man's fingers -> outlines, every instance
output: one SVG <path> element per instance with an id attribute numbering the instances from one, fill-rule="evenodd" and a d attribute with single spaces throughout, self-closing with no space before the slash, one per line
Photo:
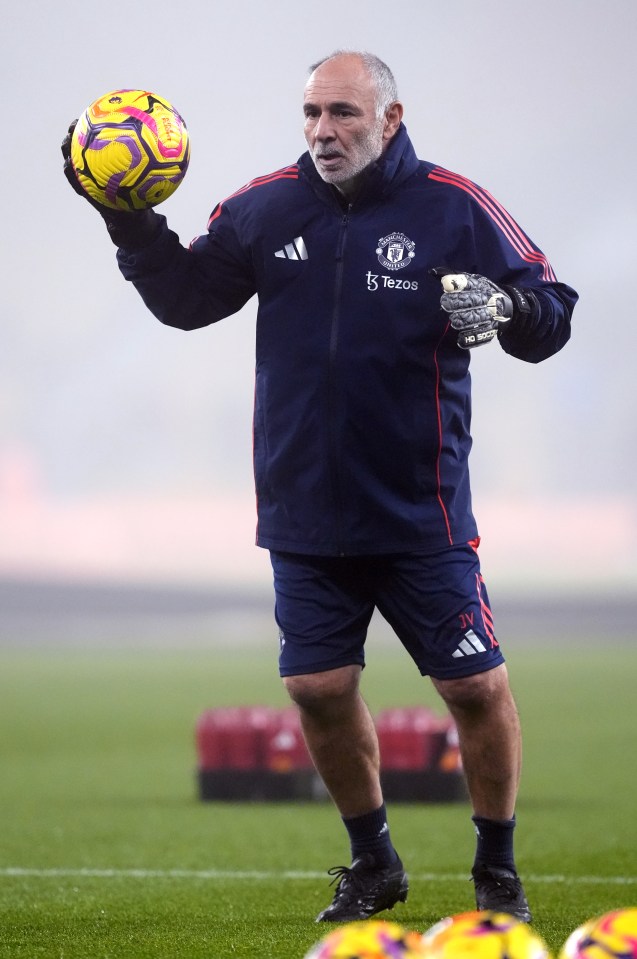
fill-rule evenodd
<path id="1" fill-rule="evenodd" d="M 436 268 L 430 272 L 440 278 L 443 290 L 440 302 L 441 308 L 450 315 L 450 325 L 458 334 L 458 345 L 464 349 L 470 349 L 489 342 L 497 337 L 498 325 L 507 322 L 512 314 L 511 298 L 494 283 L 485 277 L 478 274 L 468 273 L 459 273 L 450 269 Z"/>
<path id="2" fill-rule="evenodd" d="M 469 309 L 461 311 L 456 311 L 450 314 L 450 324 L 453 329 L 458 330 L 464 330 L 472 328 L 491 328 L 495 324 L 492 316 L 486 307 L 482 307 L 477 309 Z"/>
<path id="3" fill-rule="evenodd" d="M 487 299 L 481 291 L 475 290 L 466 290 L 462 292 L 442 293 L 440 302 L 442 309 L 449 313 L 451 313 L 484 307 L 487 303 Z"/>

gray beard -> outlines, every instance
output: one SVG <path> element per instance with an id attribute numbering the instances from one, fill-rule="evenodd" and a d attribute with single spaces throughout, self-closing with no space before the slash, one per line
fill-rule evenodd
<path id="1" fill-rule="evenodd" d="M 324 181 L 333 185 L 347 193 L 348 184 L 359 184 L 361 177 L 370 166 L 377 161 L 382 154 L 382 140 L 379 136 L 380 125 L 378 130 L 374 128 L 360 146 L 360 152 L 353 166 L 346 172 L 322 172 L 316 155 L 319 151 L 318 146 L 311 154 L 317 171 Z"/>

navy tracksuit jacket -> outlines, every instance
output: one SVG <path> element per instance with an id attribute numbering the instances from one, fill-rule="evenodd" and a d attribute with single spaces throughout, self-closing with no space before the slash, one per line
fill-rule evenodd
<path id="1" fill-rule="evenodd" d="M 158 239 L 140 251 L 118 250 L 119 266 L 160 322 L 186 330 L 203 327 L 238 311 L 254 293 L 258 296 L 254 430 L 254 464 L 258 509 L 257 544 L 270 549 L 320 555 L 357 555 L 432 550 L 473 539 L 478 533 L 472 512 L 468 464 L 471 441 L 470 353 L 459 348 L 447 315 L 440 309 L 441 281 L 428 273 L 433 266 L 481 274 L 498 283 L 533 289 L 539 308 L 526 324 L 514 318 L 498 337 L 503 350 L 520 359 L 536 363 L 557 352 L 568 340 L 576 292 L 556 279 L 548 260 L 493 197 L 470 180 L 417 158 L 403 125 L 351 206 L 320 178 L 308 153 L 295 164 L 252 181 L 214 209 L 206 233 L 184 249 L 162 219 Z"/>

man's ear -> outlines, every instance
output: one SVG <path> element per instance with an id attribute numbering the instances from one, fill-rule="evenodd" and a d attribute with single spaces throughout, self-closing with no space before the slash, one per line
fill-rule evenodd
<path id="1" fill-rule="evenodd" d="M 399 101 L 395 101 L 390 105 L 385 114 L 383 134 L 383 139 L 387 141 L 393 137 L 397 131 L 402 120 L 404 110 L 402 105 Z"/>

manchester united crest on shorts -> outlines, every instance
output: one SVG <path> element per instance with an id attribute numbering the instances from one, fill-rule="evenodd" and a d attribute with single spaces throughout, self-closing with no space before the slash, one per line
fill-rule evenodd
<path id="1" fill-rule="evenodd" d="M 379 239 L 376 251 L 379 261 L 386 269 L 394 271 L 408 266 L 411 261 L 415 256 L 415 243 L 402 233 L 398 232 L 393 232 L 387 236 Z"/>

